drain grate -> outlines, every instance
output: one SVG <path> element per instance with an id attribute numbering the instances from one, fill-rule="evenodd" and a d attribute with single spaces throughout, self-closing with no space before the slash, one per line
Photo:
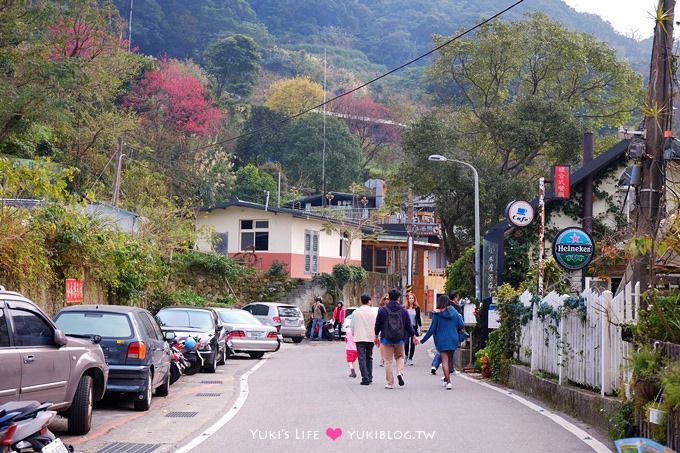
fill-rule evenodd
<path id="1" fill-rule="evenodd" d="M 190 411 L 174 411 L 166 413 L 166 417 L 186 418 L 190 418 L 195 416 L 199 413 L 198 412 Z"/>
<path id="2" fill-rule="evenodd" d="M 136 443 L 118 442 L 110 443 L 104 448 L 98 451 L 97 453 L 146 453 L 151 452 L 155 450 L 159 447 L 159 444 L 146 444 Z"/>
<path id="3" fill-rule="evenodd" d="M 202 393 L 198 393 L 194 396 L 201 397 L 217 397 L 221 396 L 221 393 L 216 393 L 204 392 Z"/>
<path id="4" fill-rule="evenodd" d="M 220 380 L 204 380 L 199 382 L 202 384 L 221 384 L 224 382 Z"/>

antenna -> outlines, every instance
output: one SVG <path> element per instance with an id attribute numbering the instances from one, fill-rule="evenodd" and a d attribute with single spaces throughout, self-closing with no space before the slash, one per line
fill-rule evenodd
<path id="1" fill-rule="evenodd" d="M 325 172 L 325 160 L 326 138 L 326 75 L 327 66 L 326 53 L 326 48 L 324 48 L 324 69 L 323 92 L 323 133 L 322 156 L 322 204 L 325 208 L 326 181 Z"/>

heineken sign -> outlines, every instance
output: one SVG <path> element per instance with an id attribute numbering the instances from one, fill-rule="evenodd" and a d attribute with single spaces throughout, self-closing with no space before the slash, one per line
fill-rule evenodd
<path id="1" fill-rule="evenodd" d="M 573 271 L 582 269 L 588 265 L 594 256 L 595 249 L 593 241 L 589 234 L 581 228 L 575 227 L 570 227 L 559 232 L 554 241 L 552 247 L 553 255 L 560 266 L 566 270 Z"/>

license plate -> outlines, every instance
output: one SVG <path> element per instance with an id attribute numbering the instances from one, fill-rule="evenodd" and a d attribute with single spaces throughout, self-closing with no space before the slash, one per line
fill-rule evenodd
<path id="1" fill-rule="evenodd" d="M 41 453 L 69 453 L 67 448 L 63 443 L 61 439 L 57 438 L 51 442 L 41 449 Z"/>
<path id="2" fill-rule="evenodd" d="M 296 326 L 298 323 L 299 322 L 295 319 L 290 320 L 288 319 L 284 319 L 284 324 L 287 326 Z"/>
<path id="3" fill-rule="evenodd" d="M 250 332 L 250 336 L 254 338 L 260 338 L 264 336 L 263 332 Z"/>

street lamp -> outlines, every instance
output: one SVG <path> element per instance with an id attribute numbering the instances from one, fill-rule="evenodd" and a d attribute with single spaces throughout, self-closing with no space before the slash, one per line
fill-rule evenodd
<path id="1" fill-rule="evenodd" d="M 481 302 L 481 264 L 480 229 L 479 196 L 479 187 L 478 172 L 471 164 L 458 160 L 448 158 L 442 155 L 435 154 L 428 156 L 428 161 L 445 162 L 453 162 L 467 166 L 473 171 L 474 179 L 474 208 L 475 248 L 475 295 L 477 300 Z"/>

